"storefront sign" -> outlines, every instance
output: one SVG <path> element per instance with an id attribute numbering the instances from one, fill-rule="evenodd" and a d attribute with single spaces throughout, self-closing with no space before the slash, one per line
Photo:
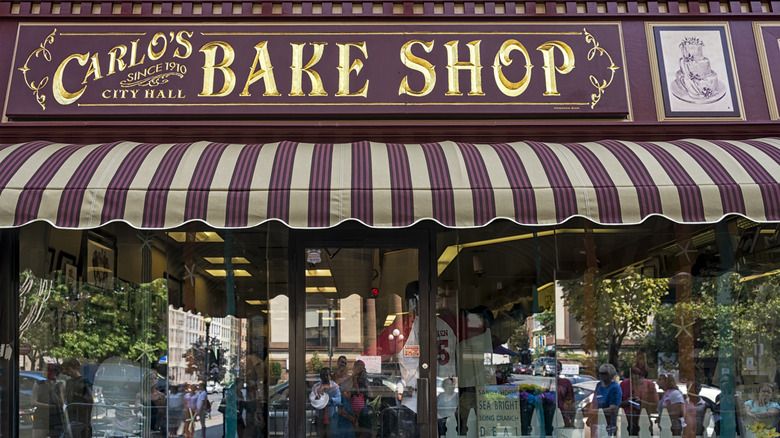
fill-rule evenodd
<path id="1" fill-rule="evenodd" d="M 518 387 L 511 385 L 486 385 L 477 390 L 477 405 L 478 437 L 520 437 L 520 404 Z"/>
<path id="2" fill-rule="evenodd" d="M 405 345 L 403 351 L 404 358 L 405 357 L 420 357 L 419 345 Z"/>
<path id="3" fill-rule="evenodd" d="M 174 117 L 298 117 L 306 115 L 414 117 L 424 115 L 472 116 L 486 114 L 509 118 L 557 115 L 567 117 L 624 117 L 628 112 L 626 77 L 620 24 L 494 24 L 483 25 L 445 24 L 405 25 L 208 25 L 166 24 L 124 25 L 20 24 L 5 115 L 11 119 L 125 118 Z"/>
<path id="4" fill-rule="evenodd" d="M 579 364 L 562 364 L 562 367 L 561 374 L 566 375 L 575 375 L 579 374 Z"/>

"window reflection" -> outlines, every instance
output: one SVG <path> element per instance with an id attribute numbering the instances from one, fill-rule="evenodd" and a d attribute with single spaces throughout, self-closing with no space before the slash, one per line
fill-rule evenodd
<path id="1" fill-rule="evenodd" d="M 780 273 L 778 228 L 732 217 L 716 225 L 682 226 L 657 218 L 632 227 L 598 226 L 575 220 L 551 230 L 530 229 L 509 224 L 496 224 L 484 229 L 439 232 L 437 317 L 448 318 L 457 337 L 452 353 L 458 363 L 456 375 L 450 380 L 440 373 L 439 393 L 446 391 L 442 381 L 458 381 L 458 407 L 453 413 L 451 400 L 438 403 L 440 436 L 453 429 L 459 434 L 493 432 L 525 435 L 571 433 L 565 430 L 582 430 L 587 435 L 637 435 L 641 433 L 693 436 L 712 435 L 775 436 L 780 410 L 777 388 L 776 337 Z M 615 374 L 600 380 L 599 371 L 606 367 Z M 563 414 L 550 425 L 554 406 Z M 519 400 L 517 408 L 506 401 Z M 553 394 L 555 403 L 545 403 Z"/>
<path id="2" fill-rule="evenodd" d="M 480 229 L 436 231 L 435 334 L 428 334 L 435 356 L 437 421 L 430 424 L 441 434 L 493 436 L 584 434 L 768 437 L 778 432 L 780 397 L 777 388 L 778 315 L 780 308 L 780 227 L 731 217 L 712 225 L 678 225 L 659 218 L 634 226 L 599 226 L 578 219 L 556 227 L 532 228 L 498 222 Z M 290 356 L 287 228 L 275 224 L 235 233 L 192 224 L 174 232 L 139 232 L 119 223 L 93 231 L 68 231 L 37 224 L 21 228 L 19 420 L 21 436 L 201 435 L 204 429 L 241 438 L 290 435 L 290 361 L 303 359 Z M 403 365 L 398 358 L 399 341 L 406 344 L 414 325 L 414 303 L 407 300 L 407 286 L 417 280 L 419 262 L 416 250 L 343 250 L 329 269 L 307 271 L 305 324 L 307 395 L 320 378 L 318 372 L 325 366 L 347 387 L 366 369 L 366 380 L 357 380 L 355 395 L 376 403 L 365 429 L 377 436 L 400 427 L 404 418 L 382 427 L 383 413 L 402 409 L 397 401 Z M 305 404 L 306 434 L 317 435 L 316 410 Z"/>
<path id="3" fill-rule="evenodd" d="M 38 224 L 21 229 L 20 318 L 20 339 L 25 348 L 20 361 L 20 436 L 46 437 L 75 436 L 226 436 L 255 437 L 286 434 L 284 423 L 274 431 L 269 428 L 268 396 L 288 378 L 288 328 L 286 230 L 262 227 L 241 236 L 191 225 L 177 232 L 140 232 L 119 224 L 88 232 L 59 230 Z M 44 255 L 39 248 L 49 248 Z"/>

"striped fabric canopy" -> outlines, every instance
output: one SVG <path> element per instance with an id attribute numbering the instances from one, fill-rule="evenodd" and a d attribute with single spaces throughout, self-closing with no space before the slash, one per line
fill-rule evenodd
<path id="1" fill-rule="evenodd" d="M 143 144 L 128 142 L 86 145 L 75 145 L 38 142 L 0 146 L 0 227 L 20 226 L 35 221 L 46 221 L 63 228 L 93 228 L 112 221 L 124 221 L 140 229 L 161 229 L 174 227 L 198 219 L 218 228 L 250 227 L 275 218 L 295 228 L 329 227 L 352 218 L 374 227 L 403 227 L 428 218 L 450 227 L 477 227 L 501 217 L 523 224 L 557 224 L 577 216 L 602 224 L 635 224 L 654 214 L 685 223 L 714 222 L 729 214 L 740 214 L 759 222 L 780 220 L 780 138 L 745 141 L 702 141 L 642 142 L 610 141 L 576 144 L 521 142 L 506 144 L 468 144 L 464 143 L 392 144 L 361 142 L 342 144 L 308 144 L 289 142 L 244 145 L 201 142 L 178 144 Z"/>

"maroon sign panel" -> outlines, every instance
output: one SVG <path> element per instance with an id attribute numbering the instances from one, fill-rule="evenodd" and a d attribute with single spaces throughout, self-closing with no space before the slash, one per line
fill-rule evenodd
<path id="1" fill-rule="evenodd" d="M 118 25 L 20 24 L 5 115 L 11 120 L 112 118 L 117 119 L 224 117 L 233 118 L 323 116 L 371 116 L 410 118 L 421 116 L 496 117 L 624 117 L 628 112 L 627 86 L 620 24 L 494 24 L 483 25 L 447 24 L 394 25 L 206 25 L 170 24 Z"/>

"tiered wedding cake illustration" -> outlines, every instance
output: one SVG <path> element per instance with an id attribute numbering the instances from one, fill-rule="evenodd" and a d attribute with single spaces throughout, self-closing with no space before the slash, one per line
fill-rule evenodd
<path id="1" fill-rule="evenodd" d="M 704 42 L 695 37 L 687 37 L 679 44 L 682 54 L 679 60 L 680 69 L 676 73 L 676 78 L 672 84 L 671 91 L 677 98 L 690 103 L 709 103 L 717 101 L 725 95 L 726 87 L 719 79 L 717 73 L 712 70 L 710 60 L 703 55 Z"/>

